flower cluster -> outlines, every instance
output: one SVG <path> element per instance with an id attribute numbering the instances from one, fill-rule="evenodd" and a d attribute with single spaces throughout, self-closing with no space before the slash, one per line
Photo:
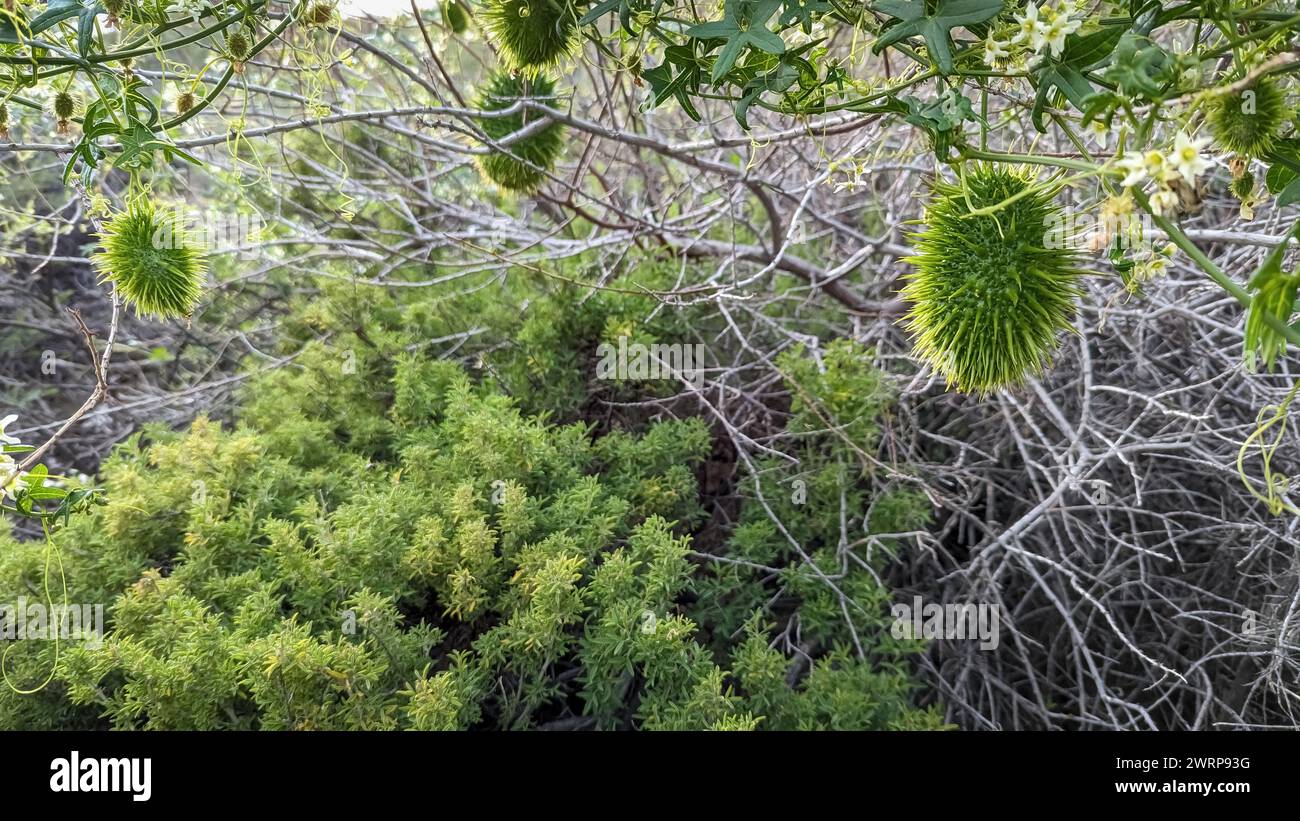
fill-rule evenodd
<path id="1" fill-rule="evenodd" d="M 1083 3 L 1078 0 L 1064 0 L 1055 6 L 1030 2 L 1022 13 L 1014 16 L 1016 24 L 1009 39 L 1000 39 L 994 31 L 990 33 L 984 44 L 984 62 L 991 67 L 1004 63 L 1011 57 L 1012 48 L 1018 46 L 1025 48 L 1037 55 L 1048 53 L 1053 57 L 1060 57 L 1064 50 L 1066 38 L 1080 29 L 1082 24 Z"/>
<path id="2" fill-rule="evenodd" d="M 1141 244 L 1146 228 L 1137 217 L 1134 200 L 1126 189 L 1122 194 L 1109 197 L 1102 203 L 1095 228 L 1086 235 L 1086 247 L 1093 252 L 1104 251 L 1117 241 L 1124 247 L 1134 247 Z"/>
<path id="3" fill-rule="evenodd" d="M 0 419 L 0 499 L 15 499 L 20 489 L 21 484 L 26 477 L 26 473 L 20 470 L 18 464 L 10 454 L 10 446 L 21 446 L 17 438 L 6 433 L 6 428 L 15 422 L 17 418 L 13 413 Z"/>
<path id="4" fill-rule="evenodd" d="M 213 7 L 211 0 L 175 0 L 166 7 L 167 13 L 191 18 L 197 24 L 202 16 L 212 11 Z"/>
<path id="5" fill-rule="evenodd" d="M 1171 243 L 1167 243 L 1157 248 L 1143 248 L 1134 253 L 1133 258 L 1134 265 L 1127 278 L 1129 291 L 1135 293 L 1143 283 L 1166 274 L 1170 263 L 1176 251 L 1175 246 Z"/>
<path id="6" fill-rule="evenodd" d="M 833 176 L 839 172 L 843 171 L 843 178 L 834 183 L 833 189 L 836 194 L 845 191 L 854 193 L 867 184 L 871 169 L 869 164 L 851 158 L 831 161 L 828 166 L 829 176 Z"/>
<path id="7" fill-rule="evenodd" d="M 1180 181 L 1194 187 L 1197 178 L 1210 167 L 1211 161 L 1201 153 L 1210 144 L 1210 137 L 1193 138 L 1181 131 L 1176 137 L 1171 152 L 1164 153 L 1157 149 L 1125 152 L 1116 162 L 1117 168 L 1125 174 L 1120 184 L 1127 189 L 1139 185 L 1148 179 L 1155 181 L 1157 189 L 1150 199 L 1153 210 L 1158 214 L 1167 215 L 1177 207 L 1179 200 L 1177 193 L 1171 188 L 1173 184 Z"/>

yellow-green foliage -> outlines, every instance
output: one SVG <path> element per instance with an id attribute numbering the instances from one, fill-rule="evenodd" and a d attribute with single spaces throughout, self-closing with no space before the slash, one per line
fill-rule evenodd
<path id="1" fill-rule="evenodd" d="M 780 568 L 777 578 L 747 566 L 709 562 L 694 551 L 692 530 L 705 522 L 697 475 L 712 446 L 710 431 L 696 418 L 594 435 L 590 426 L 526 414 L 491 382 L 416 349 L 422 307 L 378 299 L 363 305 L 323 299 L 296 317 L 303 327 L 330 328 L 330 341 L 309 343 L 294 364 L 256 380 L 234 428 L 201 418 L 181 433 L 152 427 L 126 441 L 101 468 L 107 503 L 55 533 L 72 602 L 106 603 L 108 630 L 102 646 L 63 642 L 50 686 L 31 696 L 0 688 L 0 727 L 430 729 L 539 727 L 552 722 L 611 728 L 713 729 L 939 726 L 934 711 L 914 709 L 904 659 L 917 648 L 888 638 L 887 591 L 865 570 L 854 569 L 837 582 L 855 598 L 854 627 L 867 655 L 856 655 L 836 598 L 795 555 L 758 506 L 747 502 L 724 554 Z M 814 411 L 854 417 L 847 430 L 868 445 L 889 395 L 861 349 L 837 345 L 823 353 L 825 369 L 797 351 L 781 360 L 792 381 L 826 402 L 797 401 L 792 430 Z M 772 486 L 765 492 L 827 572 L 842 573 L 835 561 L 840 490 L 798 509 Z M 0 535 L 0 603 L 41 591 L 46 544 Z M 817 663 L 790 680 L 797 661 L 770 647 L 768 600 L 777 586 L 787 591 Z M 537 346 L 501 363 L 499 378 L 512 385 L 582 364 L 539 331 Z M 6 644 L 6 671 L 19 689 L 41 683 L 56 662 L 52 642 L 22 641 Z M 843 471 L 844 450 L 834 441 L 809 438 L 805 462 L 819 488 Z M 884 531 L 925 516 L 922 507 L 902 492 L 886 492 L 874 501 Z M 594 337 L 611 318 L 606 308 L 573 319 Z M 872 505 L 867 483 L 846 473 L 853 502 Z M 567 395 L 582 380 L 543 379 Z M 360 334 L 353 317 L 362 306 L 367 320 Z"/>

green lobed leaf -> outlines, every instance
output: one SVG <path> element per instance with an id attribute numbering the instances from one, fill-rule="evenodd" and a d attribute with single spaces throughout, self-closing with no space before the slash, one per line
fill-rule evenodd
<path id="1" fill-rule="evenodd" d="M 926 0 L 882 0 L 873 7 L 878 11 L 893 17 L 898 21 L 887 28 L 872 47 L 873 53 L 878 53 L 888 46 L 910 37 L 919 36 L 923 38 L 932 58 L 941 72 L 946 75 L 953 73 L 954 67 L 951 49 L 951 29 L 986 22 L 1001 12 L 1004 0 L 936 0 L 933 13 L 928 13 Z"/>

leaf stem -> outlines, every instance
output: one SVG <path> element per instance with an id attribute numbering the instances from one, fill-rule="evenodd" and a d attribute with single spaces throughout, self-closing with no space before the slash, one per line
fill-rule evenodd
<path id="1" fill-rule="evenodd" d="M 1247 309 L 1251 306 L 1253 299 L 1250 293 L 1227 274 L 1193 243 L 1191 239 L 1172 221 L 1154 211 L 1145 193 L 1136 189 L 1132 190 L 1135 201 L 1150 215 L 1157 226 L 1163 230 L 1172 242 L 1191 257 L 1206 274 Z M 1263 319 L 1273 330 L 1282 335 L 1291 343 L 1300 346 L 1300 330 L 1290 326 L 1270 314 L 1264 314 Z M 1282 242 L 1289 241 L 1290 233 Z"/>

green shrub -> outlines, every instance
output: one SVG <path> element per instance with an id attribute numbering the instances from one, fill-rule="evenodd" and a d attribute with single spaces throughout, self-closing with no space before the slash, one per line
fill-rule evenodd
<path id="1" fill-rule="evenodd" d="M 354 302 L 319 300 L 296 321 L 332 334 L 307 343 L 293 364 L 255 380 L 233 429 L 201 417 L 182 433 L 149 427 L 123 444 L 101 467 L 107 503 L 55 533 L 51 546 L 0 534 L 0 602 L 41 596 L 47 549 L 58 550 L 72 602 L 107 603 L 108 631 L 100 646 L 43 641 L 10 642 L 3 648 L 10 688 L 0 689 L 0 727 L 427 729 L 576 727 L 678 729 L 938 727 L 938 713 L 914 708 L 905 658 L 918 647 L 888 637 L 887 592 L 867 568 L 842 569 L 837 552 L 840 482 L 883 532 L 924 517 L 924 507 L 897 490 L 872 495 L 870 481 L 846 468 L 844 443 L 806 436 L 799 457 L 814 490 L 804 506 L 769 488 L 764 497 L 814 552 L 815 570 L 794 551 L 749 490 L 739 525 L 715 554 L 748 564 L 720 563 L 692 548 L 693 531 L 707 524 L 698 483 L 713 437 L 701 419 L 667 420 L 596 435 L 588 423 L 555 424 L 501 392 L 540 365 L 560 392 L 533 401 L 569 407 L 585 389 L 583 354 L 542 333 L 475 381 L 460 364 L 432 359 L 411 342 L 428 331 L 419 307 L 379 298 L 364 305 L 365 324 L 353 321 Z M 828 412 L 847 420 L 840 429 L 868 447 L 889 399 L 884 383 L 858 348 L 836 345 L 824 353 L 825 370 L 797 351 L 781 361 L 796 389 L 791 431 Z M 812 665 L 774 649 L 772 621 L 798 618 Z M 608 305 L 573 314 L 582 347 L 599 337 L 618 309 Z M 854 603 L 851 629 L 826 576 Z M 39 685 L 54 670 L 53 681 L 34 695 L 14 691 Z"/>

